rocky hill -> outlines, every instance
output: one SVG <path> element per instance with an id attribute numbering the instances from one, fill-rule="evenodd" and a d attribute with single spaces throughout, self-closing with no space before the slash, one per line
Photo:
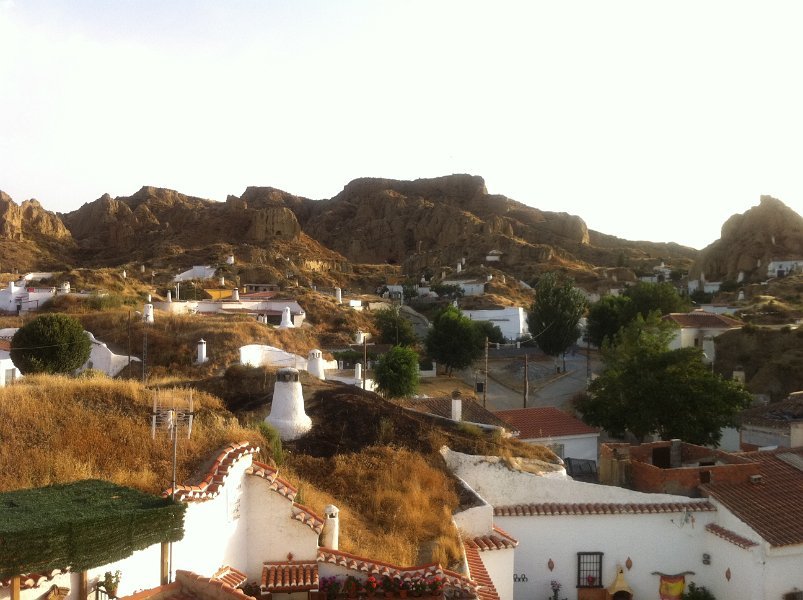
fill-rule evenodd
<path id="1" fill-rule="evenodd" d="M 335 198 L 315 201 L 269 187 L 248 187 L 241 196 L 229 196 L 225 202 L 212 201 L 161 188 L 144 187 L 132 196 L 113 198 L 107 194 L 73 212 L 59 215 L 43 210 L 36 201 L 26 201 L 19 207 L 4 193 L 0 198 L 0 265 L 14 258 L 17 269 L 39 269 L 50 263 L 74 266 L 115 266 L 138 263 L 176 268 L 218 260 L 231 251 L 246 261 L 266 265 L 280 272 L 285 260 L 314 271 L 346 271 L 352 263 L 401 264 L 409 275 L 455 266 L 462 258 L 472 265 L 481 265 L 490 250 L 501 251 L 500 269 L 523 279 L 546 269 L 561 268 L 594 279 L 594 266 L 612 266 L 624 258 L 691 261 L 696 251 L 673 244 L 630 242 L 588 230 L 580 216 L 542 211 L 500 195 L 488 194 L 483 178 L 464 174 L 437 178 L 411 181 L 365 178 L 352 181 Z"/>
<path id="2" fill-rule="evenodd" d="M 698 279 L 702 272 L 708 281 L 729 280 L 736 281 L 743 272 L 745 281 L 761 281 L 767 279 L 767 264 L 774 260 L 793 258 L 803 258 L 803 218 L 779 200 L 769 196 L 761 196 L 759 205 L 751 208 L 744 213 L 731 216 L 721 227 L 721 238 L 701 251 L 690 272 L 690 277 Z"/>

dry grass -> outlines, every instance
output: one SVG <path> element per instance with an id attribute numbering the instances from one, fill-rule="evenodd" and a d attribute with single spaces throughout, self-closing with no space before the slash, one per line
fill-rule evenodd
<path id="1" fill-rule="evenodd" d="M 0 491 L 34 487 L 89 478 L 101 478 L 156 494 L 170 486 L 170 447 L 166 439 L 151 440 L 149 415 L 152 403 L 152 394 L 136 382 L 105 379 L 77 379 L 49 376 L 30 376 L 0 391 L 0 462 L 4 467 L 0 472 Z M 219 400 L 207 394 L 195 393 L 197 414 L 191 439 L 180 441 L 178 460 L 179 481 L 186 481 L 202 462 L 227 442 L 247 440 L 260 444 L 264 441 L 258 432 L 241 427 L 233 416 L 222 408 Z"/>
<path id="2" fill-rule="evenodd" d="M 444 471 L 429 464 L 422 455 L 409 450 L 384 446 L 373 446 L 353 454 L 340 454 L 327 459 L 293 456 L 291 466 L 304 478 L 317 478 L 317 485 L 337 500 L 339 508 L 345 508 L 348 516 L 341 526 L 341 547 L 345 550 L 404 565 L 431 560 L 435 554 L 443 565 L 452 564 L 459 556 L 459 540 L 451 522 L 451 513 L 459 506 L 453 483 Z M 354 515 L 362 515 L 372 526 L 366 527 Z M 425 556 L 421 556 L 421 548 L 433 546 Z"/>

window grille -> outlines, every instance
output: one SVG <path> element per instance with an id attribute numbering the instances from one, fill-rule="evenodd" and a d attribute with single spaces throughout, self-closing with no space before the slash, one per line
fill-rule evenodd
<path id="1" fill-rule="evenodd" d="M 599 552 L 577 552 L 578 559 L 577 580 L 577 587 L 602 587 L 601 575 L 602 571 L 602 561 L 603 553 Z"/>

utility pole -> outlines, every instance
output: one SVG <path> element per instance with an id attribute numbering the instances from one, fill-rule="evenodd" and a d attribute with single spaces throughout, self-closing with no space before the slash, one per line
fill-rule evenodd
<path id="1" fill-rule="evenodd" d="M 487 398 L 488 376 L 488 358 L 489 340 L 486 335 L 485 342 L 485 377 L 483 391 L 483 406 L 485 409 L 487 402 Z"/>
<path id="2" fill-rule="evenodd" d="M 529 384 L 528 361 L 528 354 L 524 353 L 524 383 L 523 404 L 523 408 L 527 408 L 527 404 L 529 391 Z"/>

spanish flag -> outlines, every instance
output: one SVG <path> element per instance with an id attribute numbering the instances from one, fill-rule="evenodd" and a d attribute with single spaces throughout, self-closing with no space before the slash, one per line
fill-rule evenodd
<path id="1" fill-rule="evenodd" d="M 661 575 L 660 579 L 659 594 L 661 600 L 680 600 L 685 588 L 685 575 L 677 575 L 673 576 L 665 575 Z"/>

